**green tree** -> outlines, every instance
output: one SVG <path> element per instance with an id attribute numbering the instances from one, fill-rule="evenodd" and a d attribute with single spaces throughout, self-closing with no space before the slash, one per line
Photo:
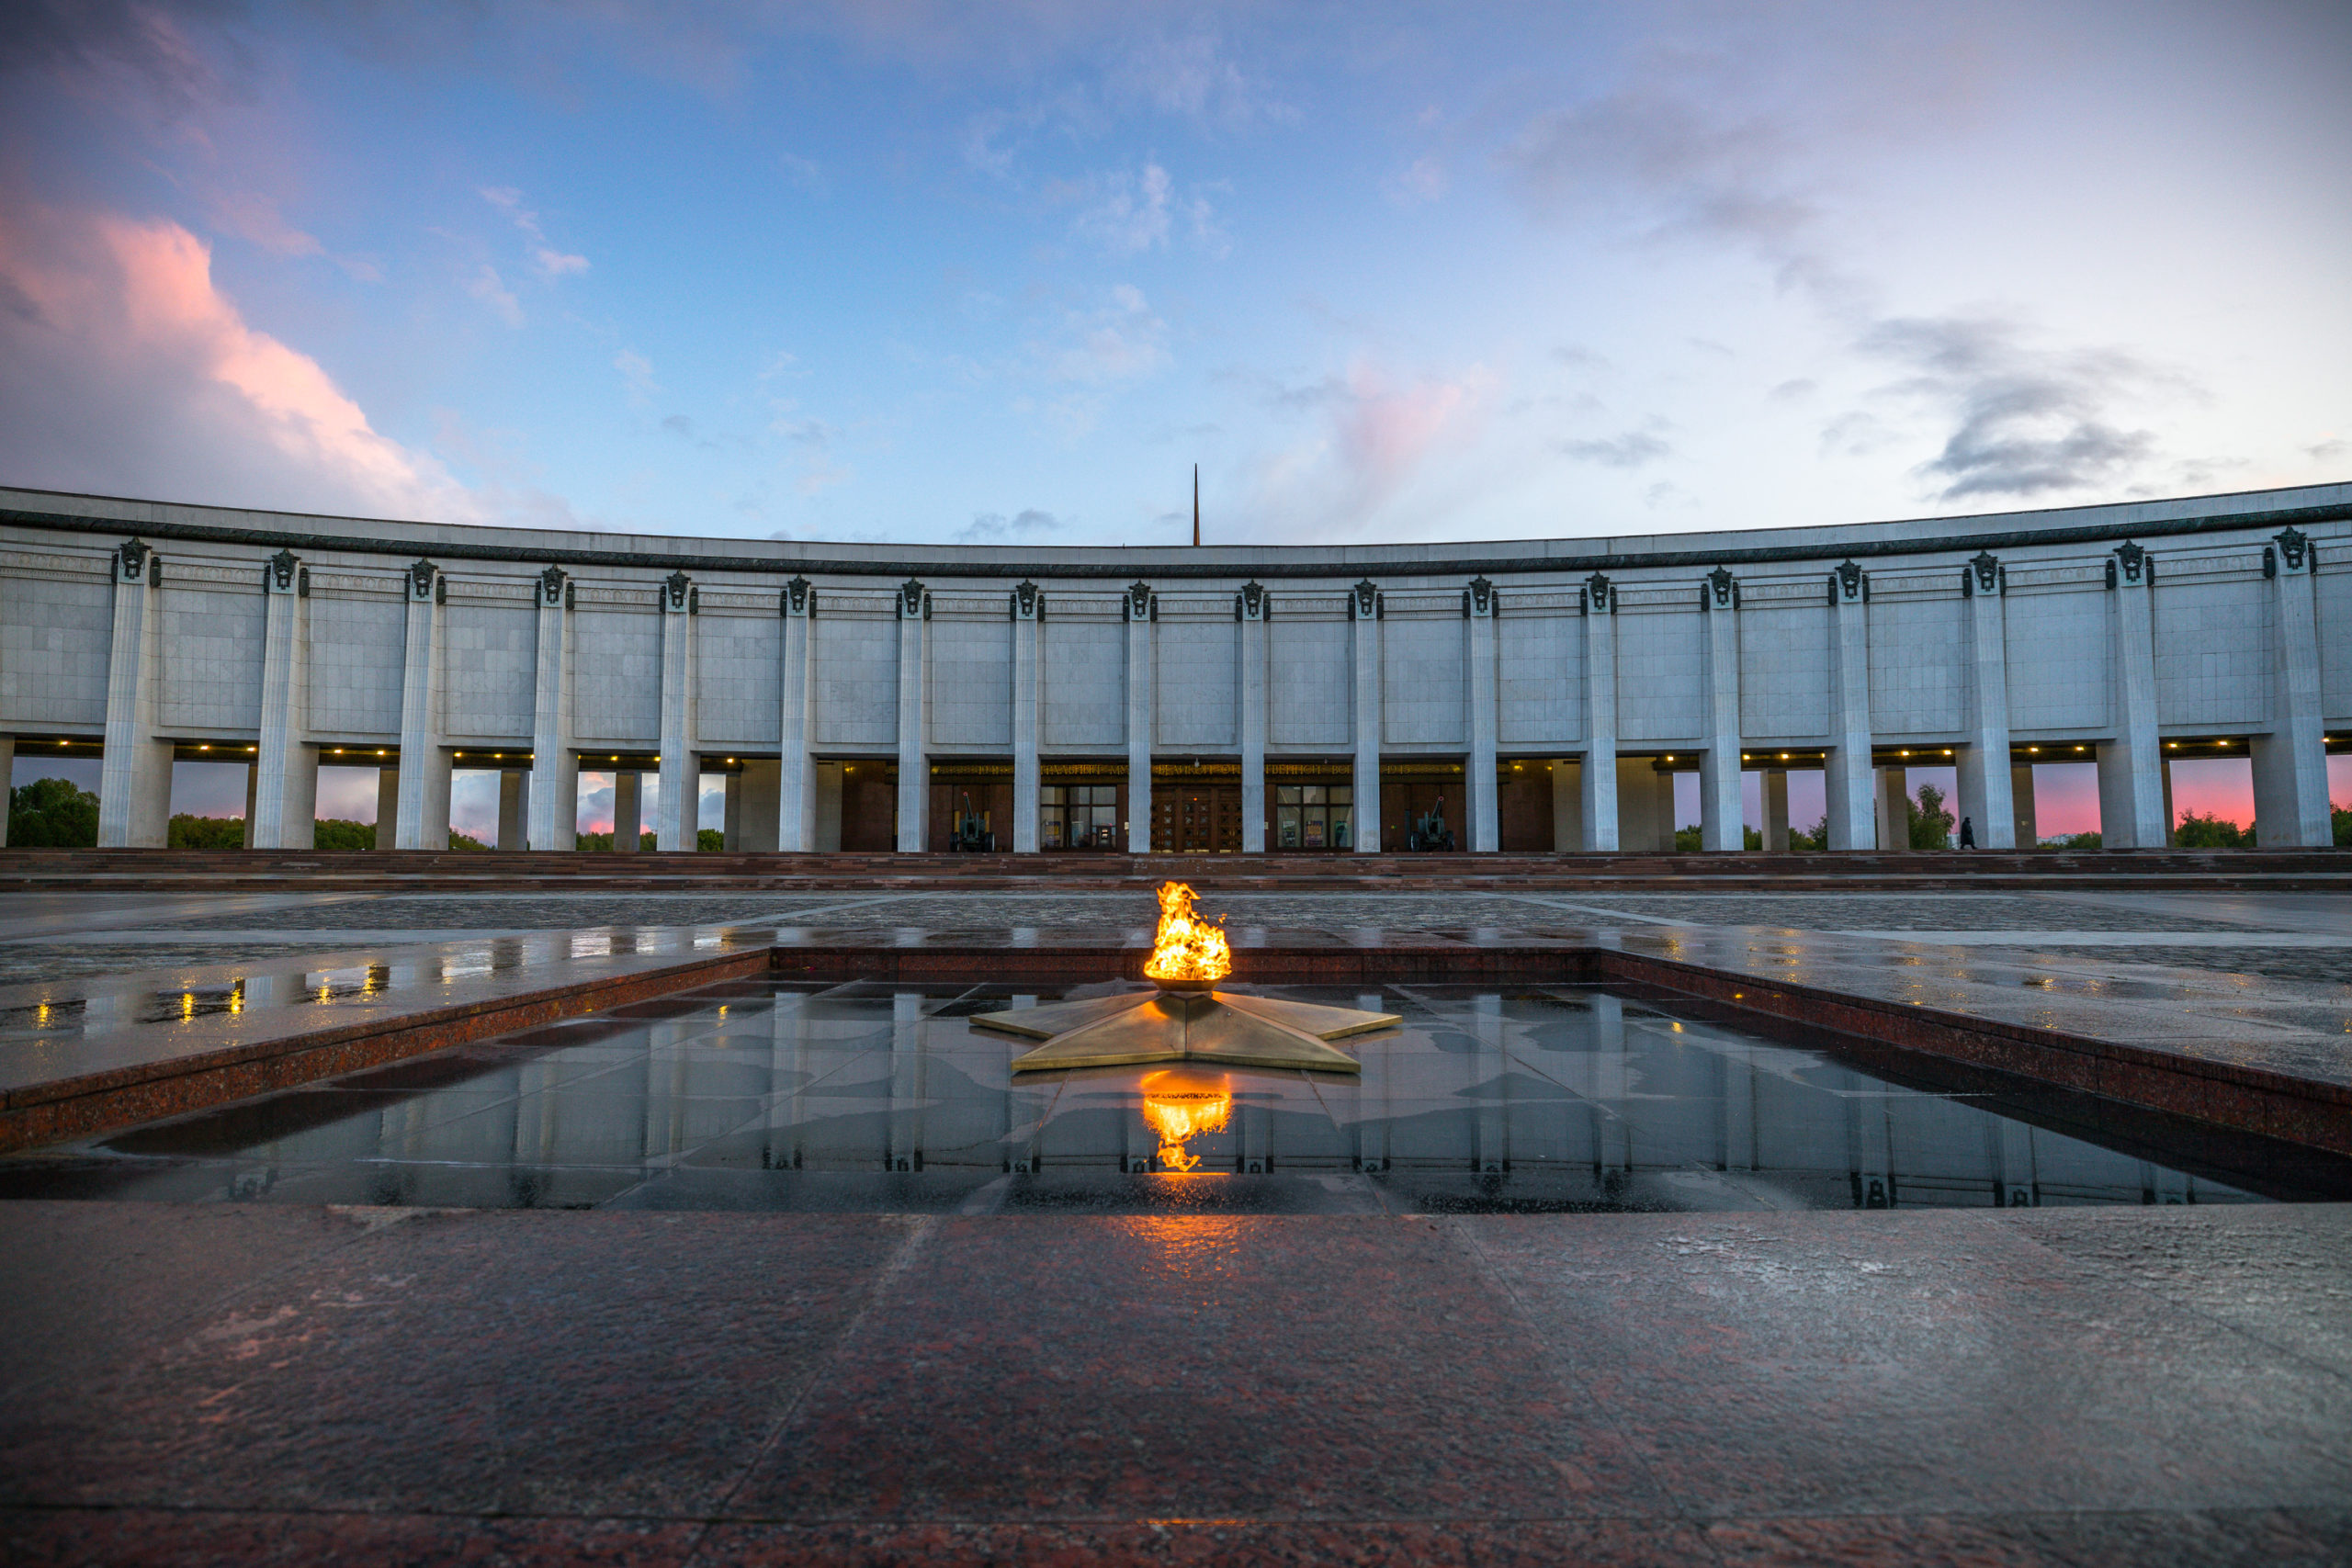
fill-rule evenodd
<path id="1" fill-rule="evenodd" d="M 2099 831 L 2095 830 L 2069 835 L 2063 835 L 2045 840 L 2043 847 L 2056 850 L 2077 851 L 2095 851 L 2102 848 L 2102 837 Z"/>
<path id="2" fill-rule="evenodd" d="M 718 852 L 724 849 L 724 834 L 720 829 L 700 829 L 697 832 L 697 851 L 702 852 Z"/>
<path id="3" fill-rule="evenodd" d="M 615 835 L 610 832 L 596 833 L 581 833 L 576 836 L 576 847 L 579 851 L 593 852 L 608 852 L 615 849 Z M 654 851 L 657 844 L 656 835 L 650 831 L 641 831 L 639 835 L 639 850 L 645 852 Z"/>
<path id="4" fill-rule="evenodd" d="M 2172 841 L 2180 848 L 2255 848 L 2254 830 L 2211 814 L 2201 815 L 2192 811 L 2183 814 L 2175 829 Z"/>
<path id="5" fill-rule="evenodd" d="M 1675 829 L 1673 837 L 1674 851 L 1680 852 L 1697 852 L 1702 849 L 1702 829 L 1698 826 L 1692 825 Z"/>
<path id="6" fill-rule="evenodd" d="M 2352 808 L 2332 807 L 2333 843 L 2338 847 L 2352 847 Z"/>
<path id="7" fill-rule="evenodd" d="M 175 849 L 215 850 L 234 850 L 243 848 L 245 841 L 245 825 L 242 818 L 213 818 L 183 813 L 172 816 L 167 826 L 167 846 Z"/>
<path id="8" fill-rule="evenodd" d="M 97 841 L 98 797 L 63 779 L 43 778 L 9 791 L 8 844 L 24 847 L 94 847 Z"/>
<path id="9" fill-rule="evenodd" d="M 1951 848 L 1955 817 L 1946 807 L 1943 793 L 1931 784 L 1923 784 L 1918 790 L 1916 803 L 1906 799 L 1909 846 L 1916 850 L 1943 850 Z"/>
<path id="10" fill-rule="evenodd" d="M 1790 847 L 1792 852 L 1825 852 L 1828 849 L 1826 813 L 1811 829 L 1792 829 L 1790 835 Z"/>
<path id="11" fill-rule="evenodd" d="M 463 852 L 487 852 L 490 846 L 455 829 L 450 829 L 448 835 L 450 850 Z"/>
<path id="12" fill-rule="evenodd" d="M 318 819 L 314 826 L 314 848 L 322 852 L 370 851 L 376 848 L 376 826 L 346 819 Z"/>

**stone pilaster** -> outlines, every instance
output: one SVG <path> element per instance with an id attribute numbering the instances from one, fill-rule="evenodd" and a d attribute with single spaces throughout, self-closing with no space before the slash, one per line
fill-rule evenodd
<path id="1" fill-rule="evenodd" d="M 2037 809 L 2033 768 L 2030 763 L 2019 764 L 2012 762 L 2010 772 L 2015 847 L 2029 850 L 2037 847 L 2039 840 Z"/>
<path id="2" fill-rule="evenodd" d="M 796 576 L 782 591 L 778 604 L 782 621 L 780 686 L 780 770 L 776 806 L 776 848 L 786 852 L 808 852 L 815 849 L 816 789 L 814 759 L 810 746 L 813 694 L 813 625 L 815 604 L 813 587 L 805 577 Z"/>
<path id="3" fill-rule="evenodd" d="M 1701 585 L 1702 654 L 1702 679 L 1705 683 L 1707 744 L 1701 761 L 1702 847 L 1708 852 L 1736 852 L 1745 848 L 1743 807 L 1738 672 L 1738 585 L 1733 573 L 1719 565 Z"/>
<path id="4" fill-rule="evenodd" d="M 1584 848 L 1581 808 L 1583 764 L 1576 759 L 1552 759 L 1548 763 L 1552 784 L 1554 852 L 1569 852 Z"/>
<path id="5" fill-rule="evenodd" d="M 9 814 L 9 792 L 12 788 L 15 738 L 10 735 L 0 735 L 0 849 L 7 846 L 7 818 Z"/>
<path id="6" fill-rule="evenodd" d="M 1615 759 L 1615 792 L 1618 808 L 1611 820 L 1620 848 L 1628 852 L 1654 852 L 1671 847 L 1671 823 L 1659 813 L 1659 784 L 1665 783 L 1668 803 L 1671 802 L 1670 775 L 1658 774 L 1651 759 L 1645 757 L 1619 757 Z M 1589 813 L 1589 784 L 1587 797 Z"/>
<path id="7" fill-rule="evenodd" d="M 1381 623 L 1385 604 L 1376 586 L 1367 578 L 1353 587 L 1348 599 L 1351 627 L 1353 689 L 1352 807 L 1356 853 L 1380 853 L 1383 837 L 1380 793 L 1380 750 L 1383 726 Z"/>
<path id="8" fill-rule="evenodd" d="M 1876 831 L 1878 844 L 1882 849 L 1902 851 L 1910 848 L 1909 829 L 1910 811 L 1906 767 L 1900 763 L 1879 770 L 1878 818 Z"/>
<path id="9" fill-rule="evenodd" d="M 2153 647 L 2153 584 L 2155 573 L 2154 557 L 2134 542 L 2117 548 L 2108 566 L 2113 655 L 2113 739 L 2100 742 L 2096 750 L 2101 809 L 2102 845 L 2107 848 L 2163 847 L 2166 841 Z"/>
<path id="10" fill-rule="evenodd" d="M 1582 760 L 1579 808 L 1580 849 L 1591 852 L 1614 852 L 1621 848 L 1614 641 L 1616 590 L 1606 576 L 1595 572 L 1582 587 L 1587 746 Z"/>
<path id="11" fill-rule="evenodd" d="M 1044 593 L 1034 581 L 1024 581 L 1011 591 L 1010 604 L 1012 648 L 1012 739 L 1013 761 L 1013 789 L 1011 847 L 1015 853 L 1035 853 L 1039 849 L 1042 789 L 1041 742 L 1041 636 L 1046 606 Z"/>
<path id="12" fill-rule="evenodd" d="M 1768 767 L 1761 773 L 1761 805 L 1763 816 L 1763 849 L 1772 852 L 1787 852 L 1790 848 L 1790 829 L 1787 769 Z"/>
<path id="13" fill-rule="evenodd" d="M 1467 639 L 1468 766 L 1468 848 L 1475 852 L 1495 852 L 1498 850 L 1498 682 L 1495 587 L 1483 576 L 1472 581 L 1463 594 Z"/>
<path id="14" fill-rule="evenodd" d="M 499 808 L 497 831 L 494 848 L 501 851 L 522 851 L 528 847 L 526 827 L 529 778 L 527 773 L 506 770 L 499 773 Z"/>
<path id="15" fill-rule="evenodd" d="M 898 601 L 899 632 L 897 727 L 898 796 L 896 847 L 899 852 L 919 852 L 926 849 L 929 815 L 929 776 L 927 761 L 928 626 L 932 612 L 932 598 L 921 581 L 911 579 L 899 587 Z"/>
<path id="16" fill-rule="evenodd" d="M 262 685 L 254 810 L 247 822 L 246 847 L 259 849 L 310 849 L 314 841 L 318 757 L 307 744 L 309 570 L 288 550 L 282 550 L 262 568 L 265 611 Z"/>
<path id="17" fill-rule="evenodd" d="M 1269 659 L 1267 627 L 1270 602 L 1265 588 L 1252 580 L 1236 594 L 1236 609 L 1239 677 L 1238 698 L 1242 852 L 1260 854 L 1265 852 L 1267 811 L 1265 761 L 1268 722 Z"/>
<path id="18" fill-rule="evenodd" d="M 2315 545 L 2291 526 L 2276 536 L 2264 553 L 2265 572 L 2269 581 L 2273 623 L 2271 728 L 2251 739 L 2257 840 L 2263 848 L 2325 846 L 2334 842 L 2320 687 L 2314 587 Z"/>
<path id="19" fill-rule="evenodd" d="M 1867 574 L 1850 558 L 1827 574 L 1832 729 L 1824 766 L 1827 848 L 1843 852 L 1890 846 L 1877 829 L 1884 816 L 1875 804 L 1871 759 L 1867 605 L 1870 586 Z"/>
<path id="20" fill-rule="evenodd" d="M 572 615 L 574 590 L 568 575 L 551 565 L 540 574 L 535 596 L 537 625 L 532 764 L 525 830 L 527 843 L 538 849 L 570 851 L 577 847 L 579 761 L 574 746 L 574 704 L 575 683 Z"/>
<path id="21" fill-rule="evenodd" d="M 1153 792 L 1151 764 L 1155 732 L 1153 629 L 1157 620 L 1157 597 L 1148 583 L 1138 581 L 1128 587 L 1124 606 L 1127 624 L 1125 731 L 1128 755 L 1126 845 L 1129 854 L 1148 853 L 1151 848 Z"/>
<path id="22" fill-rule="evenodd" d="M 167 842 L 172 767 L 172 745 L 155 739 L 156 709 L 161 682 L 160 556 L 134 537 L 118 547 L 113 556 L 114 592 L 97 841 L 99 847 L 162 847 Z"/>
<path id="23" fill-rule="evenodd" d="M 375 820 L 375 849 L 389 850 L 394 848 L 399 810 L 400 768 L 395 766 L 379 768 L 378 807 Z"/>
<path id="24" fill-rule="evenodd" d="M 421 559 L 410 567 L 405 578 L 406 615 L 401 736 L 399 799 L 394 846 L 403 850 L 447 851 L 451 758 L 445 745 L 443 729 L 446 581 L 437 566 Z"/>
<path id="25" fill-rule="evenodd" d="M 657 848 L 664 852 L 692 852 L 698 849 L 700 758 L 696 744 L 694 682 L 695 632 L 698 615 L 698 592 L 683 570 L 673 573 L 661 586 L 662 637 Z"/>
<path id="26" fill-rule="evenodd" d="M 635 771 L 615 773 L 614 830 L 614 850 L 618 852 L 638 852 L 641 850 L 642 817 L 642 775 Z"/>
<path id="27" fill-rule="evenodd" d="M 1990 851 L 2017 848 L 2010 778 L 2010 737 L 2006 674 L 2005 570 L 1990 552 L 1981 553 L 1962 569 L 1963 653 L 1968 661 L 1963 703 L 1966 731 L 1956 760 L 1958 812 L 1972 823 L 1977 846 Z M 1955 821 L 1952 842 L 1957 846 L 1959 824 Z"/>
<path id="28" fill-rule="evenodd" d="M 779 847 L 775 837 L 781 823 L 781 789 L 783 764 L 764 760 L 746 760 L 735 778 L 734 798 L 739 802 L 740 825 L 735 848 L 742 852 L 758 853 L 775 852 Z"/>

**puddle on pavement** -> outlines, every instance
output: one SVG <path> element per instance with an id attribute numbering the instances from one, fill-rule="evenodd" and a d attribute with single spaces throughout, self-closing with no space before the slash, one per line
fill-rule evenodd
<path id="1" fill-rule="evenodd" d="M 1035 1043 L 976 1025 L 973 1015 L 1135 988 L 1115 984 L 1056 990 L 854 984 L 826 988 L 758 980 L 731 983 L 407 1061 L 0 1164 L 0 1195 L 471 1206 L 933 1213 L 1289 1213 L 1664 1212 L 2239 1202 L 2352 1196 L 2352 1162 L 1790 1029 L 1769 1039 L 1688 998 L 1588 987 L 1235 987 L 1270 997 L 1396 1013 L 1401 1026 L 1339 1043 L 1362 1063 L 1357 1076 L 1167 1066 L 1014 1075 L 1010 1064 Z"/>

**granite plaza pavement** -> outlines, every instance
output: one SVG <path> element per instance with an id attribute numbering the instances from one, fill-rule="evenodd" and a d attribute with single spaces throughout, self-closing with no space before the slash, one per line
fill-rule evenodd
<path id="1" fill-rule="evenodd" d="M 0 1206 L 0 1537 L 10 1562 L 962 1562 L 2312 1563 L 2352 1559 L 2352 1205 L 1588 1214 L 585 1213 L 45 1200 Z M 2273 1065 L 2342 1081 L 2352 1027 L 2352 907 L 2325 896 L 2154 892 L 1800 896 L 1234 895 L 1216 898 L 1242 949 L 1280 940 L 1567 936 Z M 272 1026 L 272 1012 L 413 1005 L 338 976 L 409 974 L 438 996 L 805 939 L 918 944 L 951 931 L 1019 946 L 1144 935 L 1148 897 L 1075 895 L 50 895 L 0 900 L 0 1043 L 17 1073 L 63 1040 L 33 1025 L 96 1001 L 214 997 L 237 976 L 252 1005 L 88 1030 L 69 1051 L 174 1051 Z"/>

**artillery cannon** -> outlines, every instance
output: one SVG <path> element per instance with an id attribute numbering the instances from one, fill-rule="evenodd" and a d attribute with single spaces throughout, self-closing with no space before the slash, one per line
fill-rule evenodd
<path id="1" fill-rule="evenodd" d="M 1455 833 L 1446 824 L 1443 815 L 1443 798 L 1441 795 L 1430 811 L 1415 819 L 1408 833 L 1405 848 L 1410 852 L 1453 852 L 1456 848 Z"/>
<path id="2" fill-rule="evenodd" d="M 969 793 L 961 795 L 962 806 L 954 815 L 948 848 L 951 852 L 995 852 L 995 841 L 988 813 L 974 813 Z"/>

